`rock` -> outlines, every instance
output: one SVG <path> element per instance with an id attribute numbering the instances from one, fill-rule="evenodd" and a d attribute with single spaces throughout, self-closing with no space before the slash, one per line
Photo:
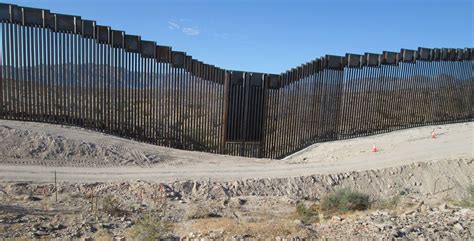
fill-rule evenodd
<path id="1" fill-rule="evenodd" d="M 343 220 L 342 218 L 337 216 L 333 216 L 332 219 L 332 221 L 335 221 L 339 222 Z"/>
<path id="2" fill-rule="evenodd" d="M 457 223 L 458 223 L 458 221 L 454 219 L 451 219 L 445 223 L 447 224 L 445 225 L 452 226 Z"/>
<path id="3" fill-rule="evenodd" d="M 451 210 L 452 208 L 445 203 L 441 204 L 438 208 L 440 211 L 445 212 L 449 212 L 453 211 Z"/>
<path id="4" fill-rule="evenodd" d="M 37 236 L 43 236 L 48 235 L 48 233 L 44 231 L 40 230 L 38 230 L 34 232 L 34 235 Z"/>
<path id="5" fill-rule="evenodd" d="M 401 215 L 406 216 L 416 213 L 415 212 L 415 210 L 409 210 L 407 211 L 406 211 Z"/>
<path id="6" fill-rule="evenodd" d="M 424 206 L 424 201 L 419 201 L 416 206 L 417 209 L 421 207 L 423 204 Z"/>
<path id="7" fill-rule="evenodd" d="M 91 232 L 93 233 L 97 232 L 97 228 L 95 226 L 91 225 L 90 225 L 88 229 L 90 233 Z"/>
<path id="8" fill-rule="evenodd" d="M 303 222 L 301 220 L 297 219 L 293 221 L 294 224 L 299 226 L 303 226 Z"/>
<path id="9" fill-rule="evenodd" d="M 457 223 L 453 225 L 454 228 L 459 231 L 463 231 L 464 229 L 464 227 L 459 223 Z"/>
<path id="10" fill-rule="evenodd" d="M 109 229 L 113 229 L 113 224 L 112 224 L 105 223 L 101 224 L 102 228 Z"/>
<path id="11" fill-rule="evenodd" d="M 410 233 L 414 230 L 413 227 L 409 226 L 405 226 L 407 227 L 402 228 L 400 231 L 406 234 Z"/>
<path id="12" fill-rule="evenodd" d="M 468 208 L 464 208 L 458 211 L 460 215 L 465 216 L 470 216 L 470 214 L 473 214 L 474 214 L 472 210 Z M 472 215 L 473 217 L 474 215 Z"/>
<path id="13" fill-rule="evenodd" d="M 59 224 L 55 226 L 54 227 L 55 230 L 60 230 L 66 228 L 66 226 L 62 224 Z"/>
<path id="14" fill-rule="evenodd" d="M 131 227 L 133 223 L 134 222 L 127 220 L 129 221 L 125 221 L 124 224 L 126 228 Z"/>
<path id="15" fill-rule="evenodd" d="M 24 201 L 38 201 L 42 200 L 41 198 L 30 195 L 24 197 Z"/>
<path id="16" fill-rule="evenodd" d="M 390 233 L 391 236 L 395 238 L 398 238 L 403 236 L 403 232 L 402 234 L 398 229 L 393 229 Z"/>
<path id="17" fill-rule="evenodd" d="M 247 202 L 247 200 L 245 199 L 239 198 L 238 201 L 240 205 L 245 205 Z"/>

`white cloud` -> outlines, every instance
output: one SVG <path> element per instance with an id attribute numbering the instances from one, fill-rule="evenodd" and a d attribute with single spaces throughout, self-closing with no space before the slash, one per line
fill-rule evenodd
<path id="1" fill-rule="evenodd" d="M 200 34 L 200 31 L 198 29 L 194 28 L 187 27 L 183 27 L 182 30 L 183 33 L 190 36 L 196 36 Z"/>
<path id="2" fill-rule="evenodd" d="M 174 22 L 170 21 L 168 23 L 168 27 L 171 29 L 180 29 L 180 25 Z"/>
<path id="3" fill-rule="evenodd" d="M 187 27 L 185 21 L 190 22 L 192 21 L 188 19 L 181 19 L 178 21 L 173 21 L 175 20 L 168 21 L 168 28 L 172 30 L 179 30 L 184 34 L 190 36 L 196 36 L 200 34 L 200 32 L 198 28 L 196 27 Z"/>

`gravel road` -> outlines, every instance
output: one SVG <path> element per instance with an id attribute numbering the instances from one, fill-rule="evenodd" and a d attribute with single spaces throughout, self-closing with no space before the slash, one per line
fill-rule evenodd
<path id="1" fill-rule="evenodd" d="M 246 158 L 172 149 L 137 142 L 80 128 L 40 123 L 0 120 L 0 181 L 20 181 L 51 182 L 55 170 L 60 181 L 81 182 L 108 182 L 138 180 L 168 181 L 179 180 L 213 180 L 226 181 L 261 178 L 292 177 L 378 169 L 403 165 L 418 162 L 459 159 L 472 159 L 474 155 L 474 122 L 420 127 L 360 138 L 316 144 L 287 158 L 280 160 Z M 376 145 L 379 151 L 375 153 L 371 151 L 373 145 Z M 430 136 L 434 129 L 436 138 Z"/>

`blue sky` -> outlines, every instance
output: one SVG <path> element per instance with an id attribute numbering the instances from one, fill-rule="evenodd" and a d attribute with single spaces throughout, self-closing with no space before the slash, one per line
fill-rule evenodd
<path id="1" fill-rule="evenodd" d="M 50 9 L 53 12 L 77 15 L 131 34 L 141 35 L 143 39 L 155 41 L 159 44 L 172 46 L 174 50 L 184 51 L 202 61 L 227 69 L 274 73 L 279 73 L 326 54 L 344 55 L 346 53 L 380 52 L 384 50 L 397 51 L 401 48 L 434 47 L 449 47 L 460 48 L 473 46 L 473 0 L 363 0 L 359 1 L 339 0 L 308 1 L 290 0 L 261 1 L 239 0 L 165 0 L 83 0 L 79 1 L 63 0 L 22 0 L 5 2 L 26 6 Z"/>

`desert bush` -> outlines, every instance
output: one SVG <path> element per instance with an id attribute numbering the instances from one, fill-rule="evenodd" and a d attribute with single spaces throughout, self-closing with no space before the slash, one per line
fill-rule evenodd
<path id="1" fill-rule="evenodd" d="M 123 210 L 121 206 L 121 203 L 114 197 L 109 195 L 109 196 L 104 197 L 104 198 L 102 201 L 102 210 L 107 214 L 114 216 L 122 216 L 127 214 L 127 211 Z"/>
<path id="2" fill-rule="evenodd" d="M 171 222 L 162 220 L 158 217 L 151 214 L 146 214 L 143 218 L 136 222 L 136 223 L 131 229 L 130 233 L 134 241 L 135 240 L 152 241 L 160 239 L 166 238 L 167 234 L 172 231 L 173 225 Z"/>
<path id="3" fill-rule="evenodd" d="M 307 224 L 306 225 L 314 223 L 319 221 L 319 217 L 318 206 L 314 205 L 314 204 L 308 207 L 307 207 L 302 203 L 298 203 L 296 207 L 296 214 L 297 218 L 301 220 L 303 224 Z"/>
<path id="4" fill-rule="evenodd" d="M 369 196 L 365 194 L 359 192 L 353 191 L 347 188 L 337 190 L 337 191 L 328 195 L 321 200 L 321 210 L 325 212 L 334 212 L 343 213 L 351 211 L 361 210 L 365 210 L 369 208 L 370 203 L 369 202 Z"/>
<path id="5" fill-rule="evenodd" d="M 394 197 L 379 201 L 372 204 L 372 208 L 376 209 L 389 210 L 394 209 L 399 205 L 400 201 L 400 196 L 394 196 Z"/>

